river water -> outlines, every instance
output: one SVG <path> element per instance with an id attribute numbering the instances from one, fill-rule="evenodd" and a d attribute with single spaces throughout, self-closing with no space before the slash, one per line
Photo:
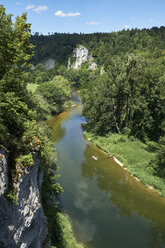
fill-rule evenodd
<path id="1" fill-rule="evenodd" d="M 65 212 L 69 215 L 73 223 L 73 227 L 78 240 L 90 248 L 165 248 L 165 199 L 150 190 L 145 188 L 139 183 L 121 167 L 109 158 L 100 150 L 84 139 L 82 131 L 81 124 L 85 123 L 85 119 L 81 116 L 82 107 L 75 94 L 73 99 L 77 102 L 76 106 L 71 108 L 57 117 L 50 119 L 49 124 L 52 128 L 52 139 L 57 143 L 55 144 L 58 160 L 58 164 L 60 167 L 60 183 L 65 191 L 61 196 L 61 202 L 64 207 Z M 94 154 L 99 159 L 96 161 L 91 158 Z"/>

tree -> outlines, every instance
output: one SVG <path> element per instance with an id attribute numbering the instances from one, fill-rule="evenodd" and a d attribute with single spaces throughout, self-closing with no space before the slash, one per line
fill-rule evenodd
<path id="1" fill-rule="evenodd" d="M 62 111 L 63 109 L 63 104 L 70 99 L 70 86 L 68 80 L 61 76 L 55 76 L 52 81 L 43 83 L 39 85 L 38 89 L 37 87 L 37 92 L 43 96 L 49 103 L 50 104 L 55 107 L 55 112 L 58 113 Z"/>
<path id="2" fill-rule="evenodd" d="M 163 178 L 165 178 L 165 138 L 163 135 L 161 138 L 160 136 L 159 142 L 157 144 L 157 152 L 155 160 L 151 161 L 151 165 L 155 167 L 156 174 Z"/>
<path id="3" fill-rule="evenodd" d="M 7 143 L 8 141 L 12 142 L 12 139 L 15 138 L 21 137 L 26 128 L 26 121 L 30 121 L 32 117 L 32 111 L 29 111 L 28 106 L 28 94 L 26 89 L 27 79 L 27 73 L 22 70 L 22 66 L 29 67 L 28 62 L 31 58 L 33 54 L 32 50 L 33 46 L 29 43 L 30 33 L 30 24 L 27 24 L 26 14 L 22 14 L 22 17 L 17 17 L 15 23 L 12 22 L 11 15 L 6 15 L 4 6 L 0 6 L 0 65 L 1 63 L 0 72 L 0 92 L 1 90 L 0 99 L 0 124 L 1 142 Z M 5 138 L 7 132 L 8 136 Z"/>
<path id="4" fill-rule="evenodd" d="M 28 66 L 28 61 L 32 58 L 33 50 L 32 52 L 33 45 L 29 44 L 30 32 L 30 24 L 26 23 L 27 20 L 25 12 L 21 17 L 17 17 L 15 23 L 13 23 L 11 19 L 12 15 L 7 15 L 5 12 L 5 8 L 1 6 L 0 7 L 0 24 L 1 22 L 0 31 L 0 61 L 1 65 L 0 72 L 0 79 L 2 79 L 5 73 L 9 71 L 13 66 L 14 65 L 19 68 L 22 66 Z"/>
<path id="5" fill-rule="evenodd" d="M 152 140 L 157 141 L 164 132 L 164 124 L 163 120 L 165 116 L 165 108 L 164 79 L 163 75 L 164 71 L 163 67 L 158 63 L 156 67 L 151 60 L 145 59 L 141 56 L 136 56 L 132 54 L 125 55 L 127 56 L 114 57 L 111 59 L 110 64 L 106 70 L 107 72 L 103 74 L 103 76 L 98 78 L 94 83 L 90 83 L 85 90 L 82 91 L 83 112 L 88 122 L 88 126 L 95 132 L 102 135 L 111 131 L 120 133 L 125 128 L 130 128 L 130 134 L 143 141 Z"/>

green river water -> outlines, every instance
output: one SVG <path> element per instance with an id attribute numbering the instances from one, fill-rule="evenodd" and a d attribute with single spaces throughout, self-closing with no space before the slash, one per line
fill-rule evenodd
<path id="1" fill-rule="evenodd" d="M 85 244 L 85 247 L 94 248 L 165 248 L 165 199 L 160 197 L 157 193 L 145 188 L 139 183 L 121 167 L 109 158 L 100 150 L 84 139 L 81 126 L 81 123 L 85 123 L 85 119 L 81 116 L 82 104 L 77 100 L 76 106 L 71 108 L 57 117 L 50 120 L 49 124 L 52 128 L 52 138 L 56 143 L 56 149 L 58 160 L 58 164 L 60 167 L 60 183 L 64 190 L 64 194 L 61 195 L 60 199 L 65 211 L 70 217 L 72 221 L 75 234 L 79 241 Z M 97 161 L 92 159 L 92 154 L 99 158 Z M 73 99 L 76 101 L 76 94 Z"/>

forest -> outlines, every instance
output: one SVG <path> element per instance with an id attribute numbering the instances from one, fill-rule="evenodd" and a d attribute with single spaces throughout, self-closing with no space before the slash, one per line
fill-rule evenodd
<path id="1" fill-rule="evenodd" d="M 82 45 L 88 48 L 89 51 L 95 59 L 98 65 L 108 65 L 110 60 L 109 56 L 120 55 L 128 53 L 142 54 L 154 58 L 160 57 L 164 51 L 165 39 L 165 27 L 163 26 L 159 28 L 157 26 L 150 29 L 141 29 L 124 30 L 116 32 L 110 33 L 77 34 L 56 33 L 47 35 L 43 35 L 38 33 L 31 35 L 30 41 L 36 46 L 34 50 L 35 51 L 35 55 L 32 60 L 35 65 L 45 60 L 50 58 L 55 59 L 57 63 L 62 64 L 66 64 L 69 56 L 71 56 L 74 48 L 78 45 Z"/>

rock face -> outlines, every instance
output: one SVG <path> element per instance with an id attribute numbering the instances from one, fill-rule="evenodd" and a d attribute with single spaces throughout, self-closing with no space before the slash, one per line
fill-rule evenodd
<path id="1" fill-rule="evenodd" d="M 43 65 L 47 68 L 45 69 L 50 69 L 54 68 L 55 62 L 53 59 L 48 59 L 50 60 L 45 61 Z"/>
<path id="2" fill-rule="evenodd" d="M 5 194 L 7 190 L 8 184 L 7 168 L 7 159 L 8 157 L 6 151 L 1 149 L 0 152 L 0 196 Z"/>
<path id="3" fill-rule="evenodd" d="M 47 220 L 44 214 L 41 202 L 40 190 L 42 182 L 42 174 L 39 170 L 40 161 L 38 152 L 34 152 L 34 165 L 27 168 L 24 172 L 20 171 L 18 178 L 14 186 L 17 190 L 18 206 L 14 203 L 5 196 L 7 190 L 8 182 L 8 177 L 7 173 L 8 169 L 8 157 L 6 152 L 2 148 L 0 151 L 0 248 L 39 248 L 41 247 L 46 248 L 50 247 L 50 240 L 48 236 Z"/>
<path id="4" fill-rule="evenodd" d="M 69 57 L 68 62 L 67 69 L 70 70 L 71 66 L 71 59 Z"/>
<path id="5" fill-rule="evenodd" d="M 74 50 L 73 55 L 76 59 L 76 61 L 74 65 L 71 67 L 74 69 L 80 69 L 83 63 L 87 61 L 88 57 L 88 51 L 85 47 L 81 46 L 80 46 Z"/>
<path id="6" fill-rule="evenodd" d="M 89 55 L 89 59 L 87 60 L 89 60 L 89 64 L 90 64 L 88 68 L 90 70 L 96 70 L 97 69 L 97 65 L 93 60 L 93 59 L 92 55 Z"/>
<path id="7" fill-rule="evenodd" d="M 80 45 L 80 46 L 73 51 L 73 56 L 76 60 L 74 64 L 72 66 L 70 63 L 70 59 L 69 57 L 68 64 L 68 69 L 72 68 L 75 69 L 81 69 L 82 64 L 86 62 L 87 61 L 89 62 L 89 66 L 88 68 L 89 70 L 93 70 L 97 69 L 97 64 L 93 61 L 93 57 L 90 55 L 88 55 L 88 49 Z"/>

